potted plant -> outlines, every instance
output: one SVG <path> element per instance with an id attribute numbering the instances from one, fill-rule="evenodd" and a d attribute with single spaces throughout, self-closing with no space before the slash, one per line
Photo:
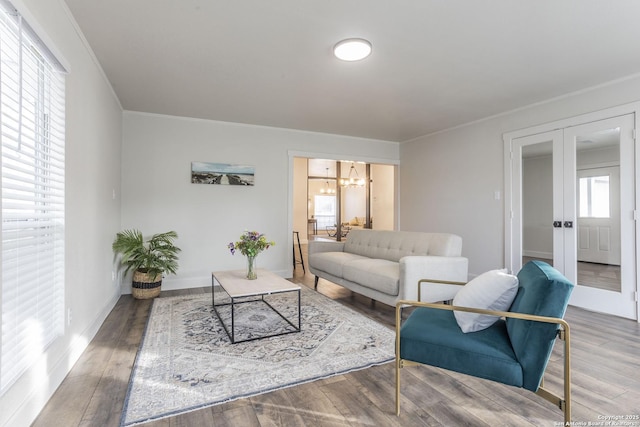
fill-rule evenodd
<path id="1" fill-rule="evenodd" d="M 156 298 L 160 293 L 163 273 L 170 273 L 175 274 L 178 268 L 178 253 L 182 250 L 174 245 L 174 240 L 178 237 L 176 231 L 171 231 L 154 235 L 145 241 L 141 232 L 135 229 L 118 232 L 112 246 L 114 253 L 121 255 L 121 263 L 126 266 L 125 273 L 133 270 L 132 287 L 132 294 L 134 298 L 141 299 Z"/>

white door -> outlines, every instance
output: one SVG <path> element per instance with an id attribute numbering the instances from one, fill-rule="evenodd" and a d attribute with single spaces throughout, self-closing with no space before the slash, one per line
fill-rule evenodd
<path id="1" fill-rule="evenodd" d="M 562 172 L 563 138 L 562 129 L 513 139 L 510 149 L 512 184 L 511 210 L 508 214 L 511 218 L 510 241 L 506 242 L 510 258 L 506 262 L 511 271 L 517 272 L 528 259 L 542 259 L 562 271 L 563 267 L 564 239 L 557 234 L 562 230 L 553 227 L 555 218 L 563 218 L 563 176 Z"/>
<path id="2" fill-rule="evenodd" d="M 633 131 L 635 123 L 634 114 L 622 116 L 512 139 L 510 143 L 511 157 L 511 171 L 510 225 L 507 229 L 507 266 L 517 272 L 524 261 L 532 258 L 545 260 L 559 270 L 576 285 L 569 304 L 596 311 L 637 319 L 634 209 L 635 205 Z"/>
<path id="3" fill-rule="evenodd" d="M 570 187 L 565 194 L 565 204 L 572 203 L 579 231 L 581 222 L 586 222 L 587 232 L 581 232 L 583 239 L 579 244 L 592 249 L 586 252 L 593 258 L 581 259 L 585 252 L 579 251 L 577 233 L 575 242 L 576 249 L 566 256 L 576 257 L 566 264 L 564 274 L 576 284 L 570 303 L 585 308 L 629 318 L 637 319 L 635 244 L 635 222 L 634 149 L 633 132 L 635 124 L 634 114 L 622 116 L 571 127 L 564 130 L 565 153 L 571 153 L 571 163 L 564 166 L 573 169 L 572 173 L 566 171 L 567 182 L 571 179 Z M 593 185 L 601 187 L 594 192 Z"/>

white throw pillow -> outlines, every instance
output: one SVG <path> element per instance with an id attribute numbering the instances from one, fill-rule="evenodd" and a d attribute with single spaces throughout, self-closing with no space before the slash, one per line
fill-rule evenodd
<path id="1" fill-rule="evenodd" d="M 516 295 L 518 288 L 518 277 L 507 273 L 505 268 L 504 270 L 492 270 L 484 273 L 478 276 L 466 284 L 455 296 L 452 305 L 501 311 L 507 311 L 510 307 Z M 497 316 L 486 315 L 474 313 L 458 311 L 453 311 L 457 322 L 461 329 L 465 333 L 479 331 L 488 328 L 498 320 Z"/>

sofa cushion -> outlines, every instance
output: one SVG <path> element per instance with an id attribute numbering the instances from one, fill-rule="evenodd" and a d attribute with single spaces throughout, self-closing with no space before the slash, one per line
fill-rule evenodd
<path id="1" fill-rule="evenodd" d="M 458 306 L 501 311 L 508 311 L 518 290 L 518 278 L 507 273 L 506 270 L 491 270 L 478 276 L 466 284 L 455 296 L 453 300 L 453 305 Z M 499 317 L 489 315 L 460 311 L 455 311 L 454 313 L 458 324 L 464 333 L 475 332 L 487 328 L 497 321 Z"/>
<path id="2" fill-rule="evenodd" d="M 309 263 L 314 266 L 314 268 L 325 272 L 337 277 L 343 277 L 343 268 L 344 264 L 355 260 L 364 259 L 364 257 L 354 254 L 346 252 L 322 252 L 309 255 Z"/>
<path id="3" fill-rule="evenodd" d="M 488 328 L 470 335 L 464 334 L 458 326 L 452 311 L 421 307 L 415 309 L 401 327 L 401 358 L 447 369 L 519 387 L 523 386 L 523 373 L 512 349 L 504 320 L 500 320 Z"/>
<path id="4" fill-rule="evenodd" d="M 389 295 L 398 295 L 399 291 L 399 263 L 386 260 L 365 258 L 361 259 L 352 260 L 344 264 L 343 269 L 343 278 L 348 280 Z"/>

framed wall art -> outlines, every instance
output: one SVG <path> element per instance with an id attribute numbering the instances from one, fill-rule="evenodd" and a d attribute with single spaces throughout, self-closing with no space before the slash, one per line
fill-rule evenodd
<path id="1" fill-rule="evenodd" d="M 191 162 L 191 182 L 197 184 L 231 185 L 252 186 L 254 185 L 255 166 L 241 165 L 221 163 L 201 162 Z"/>

